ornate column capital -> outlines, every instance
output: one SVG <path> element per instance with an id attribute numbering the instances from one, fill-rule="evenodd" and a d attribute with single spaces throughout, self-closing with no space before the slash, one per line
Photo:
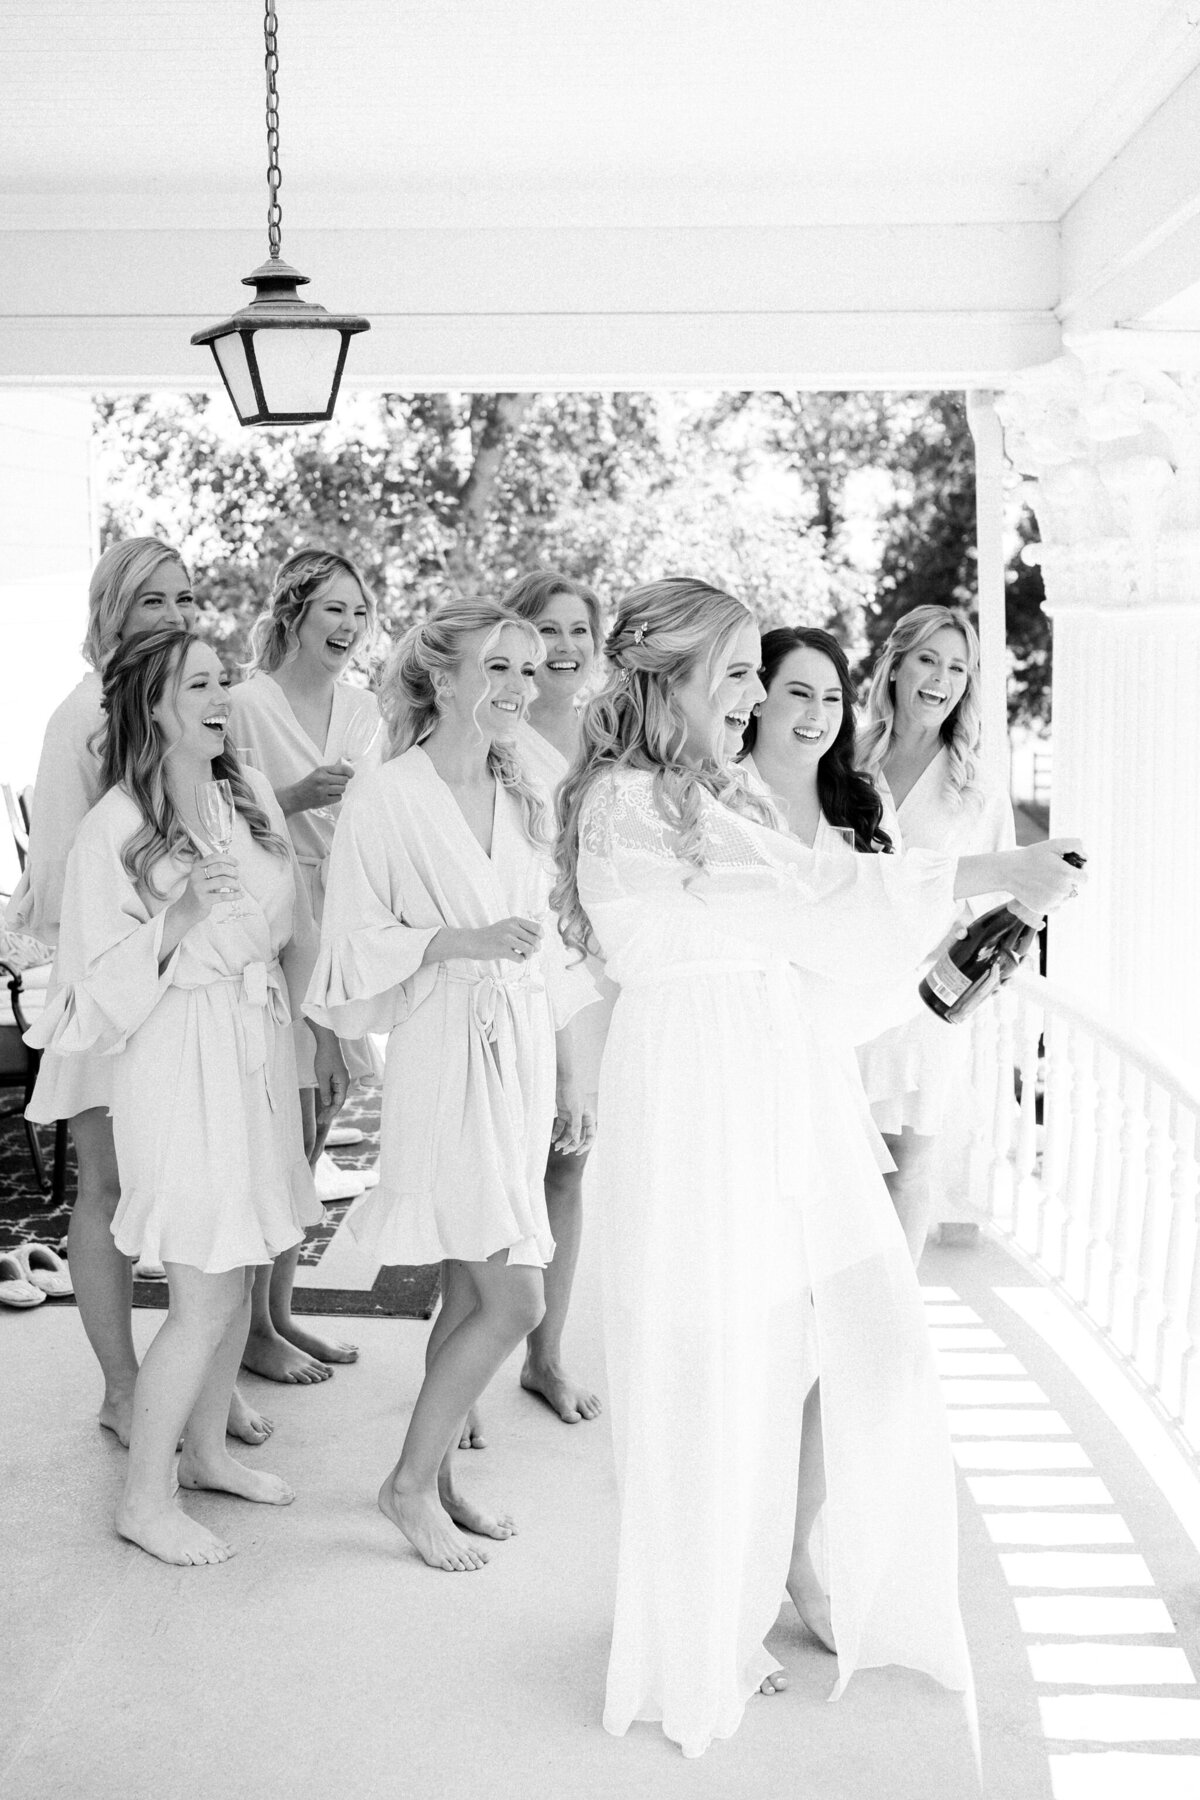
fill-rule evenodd
<path id="1" fill-rule="evenodd" d="M 1025 553 L 1043 567 L 1048 612 L 1067 607 L 1127 611 L 1200 606 L 1200 393 L 1193 378 L 1184 384 L 1152 368 L 1107 369 L 1090 366 L 1073 354 L 1019 373 L 997 400 L 1008 456 L 1025 479 L 1043 542 Z"/>

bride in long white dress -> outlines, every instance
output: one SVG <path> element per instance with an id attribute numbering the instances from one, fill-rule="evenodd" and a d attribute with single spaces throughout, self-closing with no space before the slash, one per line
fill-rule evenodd
<path id="1" fill-rule="evenodd" d="M 691 1756 L 736 1730 L 749 1695 L 783 1685 L 763 1641 L 777 1618 L 786 1582 L 803 1603 L 828 1591 L 840 1691 L 855 1669 L 899 1662 L 963 1690 L 970 1670 L 957 1599 L 955 1489 L 948 1437 L 915 1275 L 879 1170 L 885 1162 L 858 1079 L 850 1043 L 904 1011 L 921 956 L 946 933 L 962 895 L 1001 888 L 1054 905 L 1078 877 L 1047 847 L 995 857 L 822 857 L 783 832 L 771 803 L 721 762 L 724 734 L 761 696 L 758 630 L 740 602 L 699 582 L 667 579 L 626 596 L 607 644 L 613 675 L 584 714 L 582 755 L 563 786 L 557 905 L 568 941 L 600 951 L 618 991 L 600 1078 L 601 1132 L 587 1184 L 602 1237 L 604 1322 L 621 1514 L 616 1603 L 604 1725 L 619 1735 L 636 1719 L 655 1720 Z M 809 1533 L 821 1492 L 819 1467 L 798 1484 L 804 1398 L 820 1374 L 828 1503 L 816 1558 Z"/>

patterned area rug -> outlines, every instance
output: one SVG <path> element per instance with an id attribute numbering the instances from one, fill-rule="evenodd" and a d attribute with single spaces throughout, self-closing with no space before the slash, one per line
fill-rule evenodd
<path id="1" fill-rule="evenodd" d="M 328 1204 L 323 1222 L 308 1231 L 300 1255 L 302 1275 L 294 1290 L 293 1309 L 297 1314 L 326 1314 L 429 1319 L 438 1295 L 439 1265 L 378 1268 L 373 1285 L 351 1288 L 314 1284 L 310 1272 L 318 1269 L 349 1206 L 349 1201 Z M 76 1182 L 73 1148 L 68 1150 L 65 1204 L 57 1208 L 38 1191 L 16 1095 L 6 1095 L 0 1105 L 0 1252 L 24 1242 L 39 1242 L 57 1249 L 66 1235 Z M 335 1159 L 342 1167 L 370 1167 L 378 1160 L 379 1091 L 369 1091 L 350 1100 L 338 1122 L 359 1127 L 365 1134 L 361 1144 L 336 1150 Z M 134 1281 L 134 1306 L 166 1307 L 166 1281 Z M 48 1167 L 53 1160 L 53 1131 L 42 1129 L 41 1140 Z M 74 1304 L 68 1300 L 46 1304 Z"/>

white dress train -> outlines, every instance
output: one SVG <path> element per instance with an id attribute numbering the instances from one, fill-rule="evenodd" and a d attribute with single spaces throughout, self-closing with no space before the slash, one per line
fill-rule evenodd
<path id="1" fill-rule="evenodd" d="M 762 1642 L 778 1616 L 789 1566 L 804 1397 L 820 1374 L 828 1492 L 824 1534 L 840 1692 L 855 1669 L 898 1662 L 962 1690 L 970 1671 L 958 1604 L 955 1484 L 946 1424 L 915 1275 L 879 1170 L 883 1148 L 869 1121 L 848 1035 L 906 1010 L 917 963 L 952 920 L 954 863 L 939 857 L 822 856 L 705 798 L 703 872 L 687 863 L 653 800 L 651 775 L 627 772 L 598 781 L 580 823 L 579 887 L 612 980 L 620 986 L 601 1072 L 599 1139 L 584 1181 L 602 1239 L 604 1326 L 621 1514 L 616 1603 L 603 1724 L 619 1735 L 635 1720 L 657 1720 L 689 1756 L 737 1730 L 746 1701 L 776 1664 Z"/>

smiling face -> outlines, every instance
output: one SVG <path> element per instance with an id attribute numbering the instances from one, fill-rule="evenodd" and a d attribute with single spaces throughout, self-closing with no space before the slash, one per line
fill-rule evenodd
<path id="1" fill-rule="evenodd" d="M 516 625 L 504 625 L 497 634 L 490 628 L 463 636 L 461 660 L 455 671 L 438 682 L 441 717 L 446 723 L 458 725 L 470 737 L 482 734 L 487 742 L 511 738 L 535 692 L 534 676 L 537 662 L 527 631 Z M 481 670 L 478 662 L 484 646 L 488 645 Z"/>
<path id="2" fill-rule="evenodd" d="M 536 681 L 539 692 L 546 697 L 572 698 L 585 682 L 594 664 L 596 652 L 587 605 L 575 595 L 558 593 L 552 596 L 534 622 L 546 648 L 546 659 L 537 672 Z"/>
<path id="3" fill-rule="evenodd" d="M 340 571 L 331 577 L 309 602 L 296 630 L 299 660 L 335 679 L 343 674 L 367 631 L 369 620 L 367 604 L 359 584 L 346 572 Z"/>
<path id="4" fill-rule="evenodd" d="M 730 638 L 711 673 L 702 659 L 673 690 L 674 698 L 687 723 L 687 736 L 682 753 L 688 761 L 714 760 L 722 763 L 730 761 L 740 747 L 752 706 L 763 699 L 765 691 L 759 678 L 760 642 L 757 625 L 749 618 Z"/>
<path id="5" fill-rule="evenodd" d="M 210 763 L 224 748 L 229 712 L 229 678 L 217 655 L 208 645 L 193 643 L 186 650 L 176 684 L 169 681 L 163 694 L 151 711 L 163 734 L 166 755 Z"/>
<path id="6" fill-rule="evenodd" d="M 895 680 L 892 688 L 897 727 L 902 730 L 916 726 L 923 730 L 939 730 L 962 698 L 967 686 L 969 665 L 967 644 L 961 632 L 949 625 L 940 628 L 922 644 L 906 652 L 895 665 Z"/>
<path id="7" fill-rule="evenodd" d="M 844 698 L 838 673 L 832 661 L 820 651 L 804 645 L 789 652 L 780 663 L 760 710 L 755 751 L 816 765 L 833 744 L 844 719 Z"/>
<path id="8" fill-rule="evenodd" d="M 180 564 L 171 559 L 165 559 L 139 585 L 119 631 L 118 642 L 123 643 L 142 633 L 168 627 L 192 629 L 196 616 L 196 605 L 190 580 Z"/>

